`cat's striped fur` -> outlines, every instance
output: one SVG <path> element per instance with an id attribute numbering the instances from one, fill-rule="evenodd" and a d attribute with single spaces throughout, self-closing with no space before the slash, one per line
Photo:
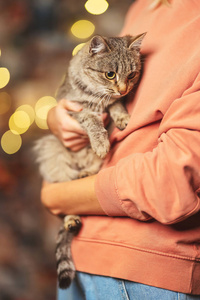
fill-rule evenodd
<path id="1" fill-rule="evenodd" d="M 130 36 L 112 38 L 108 38 L 100 36 L 94 36 L 72 59 L 62 85 L 58 90 L 57 99 L 65 98 L 72 101 L 77 101 L 83 105 L 83 110 L 78 113 L 70 113 L 78 121 L 88 134 L 91 146 L 86 147 L 77 152 L 73 152 L 65 148 L 55 136 L 49 135 L 42 138 L 36 142 L 35 150 L 41 173 L 44 179 L 50 182 L 56 182 L 67 181 L 97 173 L 101 165 L 102 160 L 106 155 L 110 147 L 107 130 L 105 129 L 99 114 L 105 111 L 108 111 L 116 126 L 121 130 L 125 128 L 129 120 L 129 116 L 121 100 L 121 98 L 130 92 L 139 78 L 141 67 L 140 46 L 145 33 L 134 37 Z M 75 274 L 75 269 L 71 257 L 70 246 L 73 236 L 77 234 L 81 226 L 80 218 L 76 216 L 66 216 L 64 224 L 58 234 L 56 252 L 57 266 L 59 285 L 62 289 L 68 287 Z"/>

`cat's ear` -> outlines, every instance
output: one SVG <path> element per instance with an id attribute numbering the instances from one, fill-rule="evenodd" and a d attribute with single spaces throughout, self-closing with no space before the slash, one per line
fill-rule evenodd
<path id="1" fill-rule="evenodd" d="M 130 43 L 128 48 L 130 49 L 134 49 L 136 48 L 140 49 L 142 41 L 146 34 L 146 32 L 141 34 L 140 34 L 136 36 L 130 37 Z"/>
<path id="2" fill-rule="evenodd" d="M 110 49 L 106 41 L 102 36 L 98 35 L 94 36 L 90 42 L 89 51 L 89 53 L 94 54 L 103 54 L 101 53 L 109 52 L 110 50 Z"/>

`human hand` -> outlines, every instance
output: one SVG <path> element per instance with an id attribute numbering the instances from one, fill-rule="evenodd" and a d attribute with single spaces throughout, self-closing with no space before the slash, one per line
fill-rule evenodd
<path id="1" fill-rule="evenodd" d="M 70 101 L 66 99 L 61 99 L 56 106 L 51 109 L 48 114 L 47 121 L 49 128 L 55 136 L 57 136 L 63 144 L 66 147 L 73 151 L 78 151 L 84 147 L 89 143 L 88 135 L 87 134 L 80 125 L 77 120 L 76 120 L 68 114 L 68 111 L 78 112 L 82 110 L 82 106 L 74 102 Z M 103 114 L 102 118 L 106 123 L 107 114 Z"/>
<path id="2" fill-rule="evenodd" d="M 49 112 L 48 114 L 47 121 L 49 128 L 55 136 L 57 136 L 63 144 L 66 147 L 72 150 L 73 151 L 77 151 L 86 146 L 89 142 L 87 134 L 82 128 L 79 123 L 68 114 L 68 111 L 72 111 L 77 112 L 81 111 L 82 109 L 81 105 L 65 99 L 63 99 L 58 102 L 57 106 L 53 107 Z"/>

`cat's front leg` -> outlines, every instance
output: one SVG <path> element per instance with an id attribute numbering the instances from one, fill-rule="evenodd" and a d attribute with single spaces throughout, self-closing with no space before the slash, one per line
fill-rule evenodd
<path id="1" fill-rule="evenodd" d="M 109 142 L 107 130 L 104 128 L 95 128 L 98 130 L 95 134 L 95 129 L 93 132 L 93 130 L 89 133 L 88 133 L 92 149 L 97 156 L 102 159 L 106 156 L 110 149 L 110 142 Z"/>
<path id="2" fill-rule="evenodd" d="M 121 101 L 116 101 L 118 102 L 115 102 L 111 105 L 108 108 L 108 112 L 109 110 L 110 115 L 114 122 L 117 128 L 121 130 L 125 129 L 129 121 L 130 117 L 130 116 L 124 106 Z"/>
<path id="3" fill-rule="evenodd" d="M 87 109 L 83 109 L 81 112 L 73 114 L 73 118 L 74 116 L 78 121 L 82 127 L 87 133 L 90 141 L 91 146 L 93 150 L 97 155 L 98 157 L 103 158 L 104 158 L 109 151 L 110 147 L 110 144 L 107 131 L 104 127 L 104 125 L 100 115 L 91 111 Z"/>

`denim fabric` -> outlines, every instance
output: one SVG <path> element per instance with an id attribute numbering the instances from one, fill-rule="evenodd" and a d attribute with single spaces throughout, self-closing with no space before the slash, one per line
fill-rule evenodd
<path id="1" fill-rule="evenodd" d="M 65 290 L 58 290 L 58 300 L 200 300 L 200 296 L 195 296 L 184 294 L 162 289 L 141 284 L 124 280 L 116 279 L 108 277 L 100 276 L 93 275 L 85 273 L 77 272 L 76 278 L 71 285 L 69 289 Z"/>

